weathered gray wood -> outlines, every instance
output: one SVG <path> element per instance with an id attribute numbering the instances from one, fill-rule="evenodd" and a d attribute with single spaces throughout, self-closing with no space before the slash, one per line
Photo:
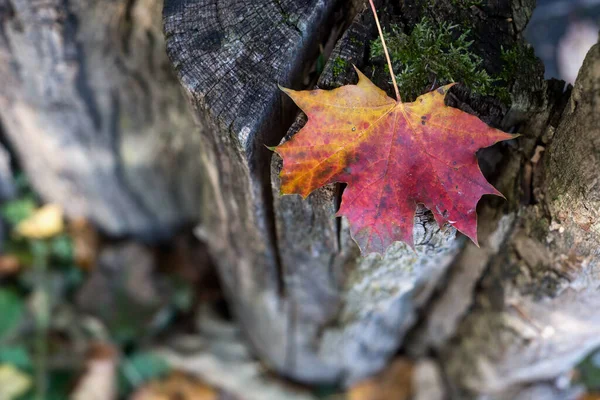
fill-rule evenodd
<path id="1" fill-rule="evenodd" d="M 6 134 L 34 187 L 46 200 L 62 204 L 68 215 L 88 217 L 111 235 L 134 235 L 152 239 L 166 236 L 182 225 L 196 220 L 202 174 L 198 158 L 200 143 L 189 107 L 169 63 L 164 47 L 161 18 L 161 0 L 72 0 L 68 1 L 0 0 L 0 115 Z"/>
<path id="2" fill-rule="evenodd" d="M 521 217 L 497 256 L 491 260 L 481 286 L 477 291 L 472 311 L 459 326 L 457 340 L 444 346 L 442 358 L 449 376 L 459 390 L 473 397 L 500 398 L 522 398 L 529 387 L 543 381 L 551 381 L 568 371 L 590 351 L 600 344 L 600 322 L 597 311 L 600 304 L 597 288 L 600 277 L 597 272 L 600 258 L 600 228 L 598 221 L 600 206 L 600 187 L 598 183 L 600 131 L 599 109 L 600 99 L 600 45 L 596 45 L 590 51 L 580 72 L 571 96 L 558 124 L 550 122 L 545 133 L 549 143 L 534 175 L 538 203 L 520 209 Z M 571 387 L 555 388 L 551 399 L 575 398 L 577 390 Z"/>
<path id="3" fill-rule="evenodd" d="M 265 374 L 263 365 L 256 362 L 255 355 L 250 352 L 239 325 L 224 320 L 207 308 L 201 308 L 198 313 L 196 324 L 199 335 L 178 335 L 172 338 L 166 345 L 157 350 L 173 368 L 197 376 L 203 380 L 233 395 L 235 399 L 254 400 L 317 400 L 318 396 L 308 388 L 292 384 L 274 374 Z"/>
<path id="4" fill-rule="evenodd" d="M 198 234 L 207 241 L 242 329 L 263 361 L 281 373 L 305 382 L 340 382 L 347 385 L 382 368 L 398 348 L 430 366 L 428 380 L 441 385 L 436 369 L 443 370 L 447 391 L 457 398 L 571 398 L 578 388 L 558 388 L 551 382 L 599 343 L 597 307 L 600 190 L 598 186 L 598 93 L 599 47 L 592 50 L 563 114 L 560 84 L 543 82 L 538 65 L 511 83 L 513 105 L 508 111 L 492 99 L 479 99 L 458 88 L 450 98 L 450 104 L 475 113 L 487 122 L 507 129 L 518 123 L 522 137 L 514 144 L 492 150 L 492 156 L 503 156 L 495 184 L 508 197 L 508 202 L 484 200 L 479 214 L 481 250 L 459 238 L 451 227 L 437 228 L 429 213 L 420 208 L 416 215 L 416 254 L 397 243 L 381 258 L 359 256 L 345 222 L 333 218 L 342 187 L 332 186 L 317 191 L 306 200 L 278 196 L 280 161 L 263 146 L 276 144 L 295 117 L 292 103 L 275 88 L 277 83 L 299 89 L 336 6 L 349 18 L 359 2 L 305 0 L 299 1 L 167 0 L 163 11 L 169 57 L 195 111 L 195 125 L 162 49 L 158 1 L 154 0 L 68 1 L 0 0 L 0 74 L 5 81 L 0 89 L 0 116 L 8 137 L 37 189 L 49 200 L 62 203 L 71 215 L 87 215 L 110 233 L 143 235 L 154 238 L 167 234 L 181 224 L 201 218 Z M 488 69 L 500 68 L 500 49 L 517 43 L 533 7 L 533 0 L 489 1 L 483 6 L 457 7 L 457 0 L 407 0 L 396 2 L 379 1 L 381 13 L 395 19 L 407 30 L 425 14 L 435 21 L 472 22 L 476 53 L 482 55 Z M 362 67 L 384 88 L 388 80 L 383 69 L 366 61 L 367 43 L 375 37 L 370 11 L 363 8 L 336 47 L 318 85 L 327 88 L 355 81 L 350 62 Z M 228 367 L 226 363 L 205 374 L 216 382 Z M 333 61 L 339 57 L 346 61 L 346 73 L 333 73 Z M 300 116 L 286 137 L 293 135 L 303 123 Z M 538 148 L 545 148 L 543 161 L 538 160 Z"/>
<path id="5" fill-rule="evenodd" d="M 348 383 L 377 372 L 397 350 L 404 334 L 416 318 L 415 308 L 427 298 L 463 243 L 455 240 L 455 230 L 449 227 L 440 230 L 429 213 L 421 208 L 415 218 L 415 232 L 416 254 L 403 244 L 395 244 L 382 259 L 374 255 L 362 258 L 350 236 L 346 222 L 335 219 L 341 188 L 336 184 L 316 191 L 303 201 L 299 196 L 279 196 L 279 173 L 282 161 L 275 154 L 272 164 L 272 177 L 278 241 L 288 298 L 295 308 L 293 342 L 296 358 L 290 366 L 297 376 L 305 369 L 314 367 L 305 360 L 307 354 L 312 354 L 318 362 L 339 371 L 339 378 Z M 338 43 L 319 82 L 319 87 L 328 88 L 355 82 L 356 77 L 351 65 L 363 66 L 370 40 L 374 37 L 374 22 L 371 10 L 365 7 Z M 347 72 L 334 74 L 333 65 L 340 59 L 344 60 Z M 296 133 L 306 120 L 303 115 L 289 131 L 286 139 Z"/>
<path id="6" fill-rule="evenodd" d="M 297 348 L 314 353 L 320 361 L 339 369 L 344 383 L 350 383 L 379 370 L 402 345 L 405 337 L 419 317 L 418 311 L 427 304 L 433 292 L 443 283 L 449 268 L 455 269 L 458 261 L 477 248 L 468 243 L 463 251 L 464 239 L 455 240 L 455 230 L 447 225 L 441 231 L 430 213 L 420 208 L 415 217 L 415 232 L 416 254 L 404 245 L 396 244 L 380 259 L 374 256 L 360 257 L 356 246 L 350 238 L 345 220 L 336 221 L 334 215 L 338 205 L 340 188 L 333 185 L 316 191 L 305 200 L 295 196 L 278 197 L 281 161 L 276 155 L 271 166 L 279 250 L 289 299 L 297 304 L 294 338 Z M 348 29 L 331 56 L 332 61 L 319 80 L 319 87 L 328 88 L 355 82 L 352 64 L 365 68 L 368 75 L 392 93 L 385 70 L 364 64 L 368 43 L 373 38 L 371 13 L 368 8 Z M 473 49 L 479 54 L 486 55 L 489 64 L 500 64 L 500 44 L 513 45 L 521 41 L 519 33 L 508 20 L 488 22 L 498 11 L 498 6 L 459 12 L 447 2 L 423 3 L 403 1 L 399 15 L 414 23 L 426 15 L 433 19 L 458 22 L 470 12 L 476 15 L 475 35 L 491 34 L 503 41 L 490 48 L 482 46 Z M 516 87 L 512 91 L 521 99 L 508 113 L 492 100 L 470 96 L 464 91 L 457 91 L 449 101 L 452 105 L 477 114 L 486 122 L 510 128 L 515 121 L 524 119 L 538 109 L 546 109 L 556 93 L 547 89 L 540 68 L 518 79 L 529 80 L 533 89 L 524 93 Z M 522 154 L 517 152 L 503 161 L 507 163 L 499 188 L 511 198 L 518 196 L 514 191 L 523 155 L 533 151 L 536 138 L 524 138 Z M 487 238 L 495 229 L 502 212 L 498 210 L 498 203 L 485 199 L 482 206 L 490 211 L 480 216 L 480 238 L 485 246 Z M 482 274 L 485 263 L 484 250 L 477 249 L 470 260 L 479 264 L 478 273 Z M 345 61 L 346 73 L 334 74 L 331 65 L 340 58 Z M 298 131 L 305 121 L 302 116 L 289 131 L 286 140 Z M 470 304 L 471 290 L 458 293 L 467 308 Z M 298 371 L 309 366 L 297 360 L 294 366 Z M 409 352 L 420 346 L 411 339 Z M 518 4 L 503 12 L 518 12 Z M 384 1 L 380 6 L 385 20 L 386 10 Z M 477 268 L 469 263 L 469 271 Z M 470 290 L 477 280 L 472 280 Z"/>
<path id="7" fill-rule="evenodd" d="M 425 354 L 432 349 L 437 350 L 455 335 L 458 324 L 471 308 L 473 301 L 473 292 L 485 272 L 491 259 L 501 251 L 501 246 L 516 224 L 522 201 L 528 203 L 529 196 L 523 192 L 522 185 L 523 175 L 527 174 L 527 167 L 531 165 L 530 159 L 535 153 L 537 145 L 547 140 L 545 133 L 551 123 L 555 123 L 564 106 L 564 82 L 552 81 L 545 84 L 545 91 L 542 97 L 543 111 L 535 113 L 528 112 L 531 116 L 520 125 L 518 147 L 513 147 L 500 168 L 501 173 L 495 185 L 509 200 L 499 208 L 497 203 L 484 203 L 478 210 L 480 248 L 469 243 L 454 262 L 444 288 L 429 304 L 424 312 L 427 316 L 413 333 L 408 348 L 414 354 Z"/>
<path id="8" fill-rule="evenodd" d="M 398 243 L 381 259 L 372 256 L 361 258 L 344 222 L 334 218 L 341 187 L 332 186 L 314 192 L 305 202 L 294 196 L 279 197 L 278 173 L 282 163 L 275 156 L 271 165 L 272 195 L 269 189 L 268 157 L 263 144 L 275 144 L 290 117 L 290 102 L 275 90 L 275 82 L 298 88 L 290 79 L 299 79 L 302 62 L 306 57 L 310 40 L 297 37 L 314 39 L 314 32 L 334 6 L 311 2 L 241 3 L 173 0 L 165 3 L 165 23 L 168 51 L 181 80 L 207 129 L 203 138 L 211 144 L 203 154 L 213 189 L 205 199 L 200 235 L 208 241 L 242 325 L 261 357 L 272 367 L 293 378 L 309 382 L 343 382 L 347 384 L 377 371 L 401 347 L 421 308 L 429 308 L 431 295 L 444 281 L 449 267 L 455 263 L 464 241 L 455 239 L 452 227 L 438 228 L 428 212 L 420 209 L 416 216 L 417 254 Z M 380 1 L 381 14 L 398 10 L 407 29 L 424 15 L 449 21 L 473 18 L 474 34 L 482 40 L 475 49 L 492 69 L 501 65 L 501 47 L 521 43 L 520 33 L 533 7 L 533 2 L 496 2 L 484 7 L 468 7 L 456 12 L 453 1 L 423 2 L 405 0 L 397 10 Z M 448 101 L 453 105 L 475 113 L 485 121 L 508 129 L 516 122 L 528 120 L 533 113 L 553 108 L 557 93 L 544 82 L 539 66 L 511 82 L 515 105 L 508 111 L 492 100 L 474 97 L 458 89 Z M 327 88 L 354 81 L 350 63 L 363 66 L 369 41 L 374 37 L 372 17 L 365 7 L 338 43 L 330 59 L 346 60 L 346 73 L 334 75 L 332 60 L 327 65 L 318 85 Z M 521 139 L 521 151 L 509 147 L 499 152 L 511 154 L 497 185 L 509 196 L 508 209 L 517 210 L 521 167 L 533 151 L 539 134 Z M 493 247 L 487 257 L 498 251 L 497 237 L 509 233 L 512 224 L 504 222 L 498 233 L 497 224 L 503 213 L 498 202 L 484 201 L 485 217 L 480 220 L 483 242 Z M 470 305 L 471 292 L 479 276 L 485 271 L 486 258 L 475 250 L 472 257 L 484 257 L 463 294 L 463 306 L 439 342 L 440 346 L 454 335 L 456 326 Z M 378 83 L 385 85 L 387 80 L 382 69 L 366 66 Z M 411 338 L 416 353 L 435 347 L 429 339 L 418 343 Z M 293 135 L 304 122 L 300 118 L 287 135 Z"/>
<path id="9" fill-rule="evenodd" d="M 15 190 L 12 173 L 10 165 L 10 158 L 9 154 L 4 147 L 0 143 L 0 203 L 10 198 L 15 194 Z M 0 254 L 2 254 L 2 249 L 4 240 L 6 233 L 6 228 L 4 223 L 0 218 Z"/>
<path id="10" fill-rule="evenodd" d="M 325 34 L 338 1 L 296 0 L 267 1 L 199 0 L 167 0 L 163 9 L 168 52 L 182 84 L 189 93 L 198 116 L 210 128 L 203 131 L 204 148 L 200 156 L 204 163 L 210 185 L 202 204 L 202 225 L 197 231 L 208 243 L 243 331 L 266 363 L 284 374 L 308 381 L 331 381 L 337 379 L 339 371 L 312 359 L 315 355 L 298 351 L 293 344 L 295 305 L 287 299 L 286 287 L 283 283 L 273 226 L 269 173 L 270 151 L 264 146 L 276 144 L 293 119 L 292 104 L 277 88 L 277 84 L 298 88 L 305 72 L 310 68 L 318 52 L 318 39 Z M 309 358 L 301 361 L 312 368 L 303 368 L 300 373 L 289 367 L 296 357 Z"/>
<path id="11" fill-rule="evenodd" d="M 7 150 L 0 143 L 0 201 L 7 200 L 15 195 L 15 190 L 12 173 L 10 162 L 11 160 L 10 156 Z"/>
<path id="12" fill-rule="evenodd" d="M 165 4 L 165 24 L 169 54 L 206 130 L 202 137 L 209 145 L 202 155 L 212 189 L 205 198 L 200 234 L 208 241 L 243 329 L 266 364 L 288 376 L 307 382 L 340 382 L 348 384 L 379 370 L 399 348 L 419 359 L 433 351 L 453 394 L 471 396 L 492 393 L 501 397 L 572 393 L 537 383 L 540 377 L 556 376 L 541 367 L 529 370 L 518 367 L 530 351 L 522 347 L 506 356 L 489 348 L 503 349 L 508 328 L 507 314 L 519 312 L 513 301 L 516 292 L 533 311 L 548 310 L 544 282 L 567 284 L 552 270 L 538 270 L 538 258 L 550 264 L 536 239 L 534 222 L 539 222 L 534 210 L 546 212 L 543 206 L 529 204 L 543 193 L 537 182 L 543 176 L 533 159 L 539 146 L 549 144 L 563 106 L 561 83 L 543 81 L 540 65 L 535 63 L 510 83 L 513 104 L 509 110 L 491 99 L 473 96 L 458 87 L 449 98 L 449 104 L 477 114 L 485 121 L 508 130 L 518 123 L 521 139 L 481 155 L 487 163 L 500 156 L 495 184 L 507 197 L 507 201 L 484 199 L 480 212 L 480 249 L 459 239 L 451 227 L 437 228 L 429 213 L 420 208 L 416 215 L 416 254 L 401 244 L 394 245 L 383 258 L 360 257 L 344 222 L 334 218 L 342 187 L 334 185 L 315 191 L 305 202 L 294 196 L 279 197 L 280 159 L 273 157 L 268 177 L 268 155 L 262 144 L 274 144 L 290 119 L 290 104 L 274 87 L 275 82 L 298 88 L 291 79 L 299 79 L 302 61 L 307 58 L 315 26 L 321 26 L 333 6 L 310 2 L 240 3 L 173 0 Z M 533 1 L 492 1 L 481 7 L 458 7 L 453 0 L 431 2 L 404 0 L 394 8 L 380 1 L 382 14 L 399 12 L 397 19 L 407 29 L 425 14 L 432 19 L 461 23 L 465 18 L 472 22 L 476 42 L 474 50 L 484 58 L 487 67 L 493 71 L 502 67 L 501 48 L 522 44 L 521 33 L 533 8 Z M 363 67 L 383 87 L 387 81 L 383 70 L 365 62 L 368 41 L 374 36 L 371 14 L 364 7 L 336 46 L 330 60 L 341 58 L 347 62 L 345 73 L 333 73 L 333 60 L 328 63 L 318 85 L 327 88 L 354 82 L 350 63 Z M 517 285 L 511 286 L 511 266 L 524 262 L 529 267 Z M 571 262 L 566 248 L 556 248 L 556 256 Z M 297 132 L 304 122 L 300 116 L 285 138 Z M 588 182 L 587 169 L 578 182 Z M 560 351 L 547 354 L 551 361 Z M 264 21 L 275 21 L 265 29 Z"/>

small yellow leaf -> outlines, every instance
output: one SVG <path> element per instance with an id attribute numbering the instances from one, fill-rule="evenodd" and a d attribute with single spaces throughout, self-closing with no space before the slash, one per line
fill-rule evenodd
<path id="1" fill-rule="evenodd" d="M 88 351 L 85 371 L 69 398 L 71 400 L 111 400 L 117 398 L 117 373 L 118 355 L 117 351 L 113 346 L 103 343 L 92 343 Z"/>
<path id="2" fill-rule="evenodd" d="M 19 272 L 20 268 L 21 268 L 21 264 L 19 260 L 16 256 L 9 254 L 5 255 L 0 255 L 0 278 L 13 275 Z"/>
<path id="3" fill-rule="evenodd" d="M 50 238 L 64 231 L 63 210 L 59 205 L 54 204 L 50 204 L 37 209 L 33 215 L 17 225 L 16 232 L 21 236 L 32 239 L 43 239 Z"/>
<path id="4" fill-rule="evenodd" d="M 600 400 L 600 393 L 589 392 L 582 395 L 577 399 L 580 400 Z"/>
<path id="5" fill-rule="evenodd" d="M 21 396 L 27 392 L 33 384 L 30 377 L 18 369 L 11 365 L 3 364 L 0 367 L 0 400 L 12 400 Z"/>
<path id="6" fill-rule="evenodd" d="M 152 381 L 140 389 L 132 396 L 131 400 L 170 400 L 174 399 L 183 400 L 216 400 L 220 397 L 218 391 L 214 388 L 206 384 L 180 372 L 175 371 L 165 379 Z"/>
<path id="7" fill-rule="evenodd" d="M 100 239 L 98 233 L 92 224 L 84 218 L 77 218 L 70 221 L 68 225 L 67 231 L 73 242 L 73 248 L 75 261 L 78 266 L 84 270 L 89 271 L 92 269 L 95 264 L 100 244 Z"/>
<path id="8" fill-rule="evenodd" d="M 412 394 L 412 389 L 413 363 L 407 359 L 399 358 L 390 363 L 386 368 L 378 374 L 372 377 L 359 382 L 352 386 L 347 395 L 348 400 L 408 400 Z"/>

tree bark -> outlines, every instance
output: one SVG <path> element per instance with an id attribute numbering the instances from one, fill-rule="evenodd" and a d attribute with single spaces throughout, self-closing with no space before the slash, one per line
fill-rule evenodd
<path id="1" fill-rule="evenodd" d="M 547 142 L 542 159 L 537 163 L 533 173 L 535 203 L 521 207 L 515 217 L 514 227 L 496 255 L 490 259 L 479 288 L 475 290 L 471 312 L 457 326 L 455 339 L 442 345 L 441 358 L 450 379 L 461 392 L 473 395 L 490 395 L 496 398 L 525 399 L 533 393 L 546 399 L 561 399 L 576 398 L 578 389 L 574 387 L 560 388 L 552 384 L 552 380 L 569 371 L 592 350 L 600 344 L 600 322 L 597 311 L 600 299 L 597 291 L 600 235 L 598 215 L 600 208 L 600 188 L 598 179 L 600 131 L 599 109 L 600 47 L 597 43 L 589 52 L 561 117 L 551 121 L 542 133 Z"/>
<path id="2" fill-rule="evenodd" d="M 206 143 L 201 156 L 212 186 L 211 198 L 204 198 L 201 233 L 208 243 L 214 258 L 219 261 L 219 271 L 236 314 L 254 347 L 267 363 L 284 374 L 308 381 L 331 381 L 337 379 L 339 371 L 319 361 L 314 354 L 295 345 L 293 335 L 297 305 L 288 301 L 273 224 L 273 203 L 269 179 L 269 160 L 272 153 L 264 146 L 276 144 L 293 119 L 292 104 L 277 88 L 277 84 L 289 87 L 298 87 L 317 54 L 317 45 L 334 13 L 337 1 L 259 1 L 249 2 L 196 0 L 192 1 L 165 1 L 164 14 L 167 50 L 183 86 L 189 91 L 199 119 L 211 125 L 202 135 Z M 303 369 L 290 368 L 298 356 Z"/>
<path id="3" fill-rule="evenodd" d="M 406 335 L 419 319 L 418 310 L 427 306 L 432 294 L 448 277 L 448 268 L 472 249 L 461 240 L 456 240 L 453 227 L 437 227 L 430 213 L 420 208 L 416 215 L 417 255 L 401 244 L 394 245 L 383 258 L 360 257 L 344 221 L 334 219 L 341 188 L 334 185 L 317 191 L 304 201 L 292 196 L 279 197 L 279 159 L 273 158 L 270 180 L 264 171 L 268 154 L 262 151 L 262 144 L 273 144 L 289 119 L 289 105 L 275 89 L 275 83 L 285 83 L 305 65 L 307 40 L 293 41 L 297 36 L 315 32 L 323 25 L 323 18 L 312 17 L 323 11 L 320 3 L 300 2 L 261 3 L 241 10 L 228 2 L 179 1 L 165 3 L 165 25 L 168 51 L 184 87 L 190 91 L 199 116 L 215 124 L 209 140 L 214 140 L 219 176 L 211 209 L 219 209 L 221 214 L 204 228 L 239 316 L 257 351 L 270 365 L 286 375 L 307 382 L 352 382 L 380 370 L 402 345 Z M 403 1 L 397 10 L 382 1 L 379 8 L 404 17 L 401 22 L 408 27 L 426 14 L 434 19 L 452 21 L 473 18 L 476 36 L 487 40 L 476 45 L 476 52 L 484 57 L 490 69 L 501 66 L 501 46 L 521 43 L 520 34 L 534 5 L 529 2 L 499 2 L 483 8 L 470 8 L 457 12 L 451 1 L 434 2 Z M 493 100 L 471 97 L 464 90 L 456 92 L 451 104 L 475 112 L 485 121 L 507 129 L 541 111 L 553 109 L 559 89 L 542 81 L 542 68 L 537 67 L 512 82 L 514 105 L 509 111 Z M 337 44 L 330 59 L 344 58 L 347 68 L 345 74 L 334 74 L 331 60 L 326 67 L 318 86 L 328 88 L 353 81 L 350 64 L 365 65 L 369 42 L 375 35 L 371 13 L 364 7 Z M 537 138 L 523 139 L 523 152 L 506 159 L 505 182 L 500 185 L 511 201 L 508 208 L 516 211 L 519 201 L 517 179 L 522 161 L 533 151 Z M 481 222 L 482 238 L 493 234 L 500 211 L 497 202 L 487 201 L 488 217 Z M 262 55 L 269 49 L 267 65 L 256 65 L 256 50 Z M 242 36 L 237 21 L 256 28 Z M 464 306 L 455 319 L 457 324 L 471 301 L 462 295 Z M 293 135 L 304 122 L 298 119 L 286 137 Z M 288 24 L 291 15 L 296 19 L 300 32 Z M 229 235 L 214 234 L 223 226 L 229 227 Z M 548 110 L 537 122 L 541 126 L 551 115 Z M 387 84 L 380 69 L 375 80 Z M 480 250 L 494 254 L 500 244 L 493 242 L 494 249 Z M 480 275 L 487 262 L 477 261 Z M 506 147 L 493 154 L 512 153 Z M 246 173 L 232 173 L 236 166 Z M 272 182 L 272 194 L 264 187 Z M 249 82 L 248 75 L 261 77 Z M 243 250 L 233 247 L 244 242 Z M 260 7 L 260 17 L 252 8 Z M 265 18 L 273 22 L 265 28 Z M 232 98 L 232 90 L 241 93 Z"/>
<path id="4" fill-rule="evenodd" d="M 164 49 L 161 15 L 161 0 L 62 1 L 0 0 L 0 74 L 3 80 L 0 90 L 0 117 L 7 137 L 36 190 L 48 201 L 61 203 L 69 215 L 87 217 L 108 233 L 115 236 L 132 235 L 151 240 L 167 237 L 176 229 L 197 220 L 203 173 L 197 157 L 201 144 L 187 101 L 173 73 Z"/>
<path id="5" fill-rule="evenodd" d="M 279 197 L 280 160 L 274 156 L 271 166 L 275 236 L 261 235 L 261 241 L 273 251 L 250 269 L 256 248 L 253 243 L 245 255 L 218 246 L 221 274 L 235 291 L 229 293 L 239 312 L 253 318 L 241 318 L 261 356 L 282 373 L 307 382 L 328 381 L 350 383 L 378 371 L 399 348 L 419 359 L 433 350 L 454 394 L 482 395 L 493 392 L 500 397 L 521 391 L 523 380 L 530 387 L 541 375 L 521 375 L 522 381 L 507 374 L 520 358 L 506 360 L 506 368 L 485 380 L 476 380 L 483 373 L 490 350 L 469 351 L 474 343 L 489 344 L 490 337 L 478 331 L 468 333 L 468 328 L 480 323 L 489 330 L 497 329 L 492 312 L 478 310 L 483 282 L 493 282 L 496 288 L 508 286 L 505 276 L 498 276 L 494 269 L 511 269 L 506 255 L 512 251 L 518 261 L 545 252 L 546 241 L 532 243 L 531 231 L 522 228 L 544 189 L 539 186 L 539 151 L 552 141 L 550 132 L 557 126 L 566 98 L 562 93 L 564 83 L 543 81 L 541 64 L 537 63 L 516 75 L 510 85 L 513 105 L 508 109 L 491 99 L 474 96 L 459 88 L 450 98 L 449 104 L 474 113 L 488 123 L 508 130 L 517 127 L 522 136 L 516 143 L 498 147 L 482 154 L 482 163 L 492 165 L 499 156 L 503 162 L 495 166 L 496 186 L 508 197 L 506 202 L 484 198 L 480 208 L 480 248 L 456 238 L 452 227 L 438 227 L 425 209 L 417 210 L 415 236 L 418 245 L 416 255 L 400 243 L 395 245 L 381 258 L 360 256 L 349 236 L 346 222 L 334 219 L 342 188 L 334 185 L 316 191 L 304 201 L 292 196 Z M 253 119 L 246 114 L 235 120 L 230 114 L 254 94 L 246 94 L 234 100 L 217 95 L 238 84 L 252 67 L 243 39 L 240 44 L 227 22 L 236 11 L 227 2 L 217 2 L 219 8 L 205 18 L 180 5 L 186 1 L 167 2 L 165 15 L 169 52 L 184 86 L 193 93 L 199 114 L 222 124 L 215 135 L 226 138 Z M 498 72 L 502 67 L 502 48 L 523 44 L 521 34 L 533 9 L 533 2 L 501 1 L 484 6 L 459 8 L 451 1 L 426 2 L 406 0 L 392 8 L 381 2 L 380 8 L 400 17 L 400 23 L 408 28 L 425 16 L 438 21 L 460 22 L 466 18 L 473 23 L 474 51 L 483 57 L 486 69 Z M 340 39 L 330 59 L 346 60 L 346 73 L 335 75 L 330 61 L 319 81 L 319 87 L 329 88 L 353 82 L 352 63 L 375 73 L 375 80 L 385 87 L 386 79 L 375 65 L 365 65 L 369 40 L 375 37 L 370 12 L 364 8 Z M 213 29 L 226 33 L 209 49 L 189 40 L 191 20 L 196 29 L 194 36 L 215 37 Z M 263 136 L 264 120 L 248 132 L 246 147 L 269 142 Z M 271 197 L 264 196 L 236 203 L 243 209 L 269 208 Z M 272 62 L 290 61 L 286 45 L 270 55 Z M 543 279 L 530 283 L 538 299 L 547 299 Z M 238 61 L 238 68 L 211 72 L 213 59 L 229 65 Z M 552 258 L 544 258 L 546 267 L 539 275 L 551 274 L 557 268 Z M 258 91 L 280 99 L 273 86 L 260 84 Z M 250 181 L 262 187 L 268 179 L 258 172 Z M 301 116 L 285 137 L 290 138 L 305 122 Z M 266 272 L 278 270 L 280 275 L 269 282 L 262 278 Z M 276 30 L 270 37 L 278 41 L 292 33 Z M 570 368 L 578 357 L 571 352 L 569 361 L 560 364 L 563 369 Z M 273 72 L 264 81 L 281 81 L 280 74 Z M 270 16 L 269 4 L 261 4 L 264 13 Z M 307 19 L 303 27 L 319 21 Z M 496 352 L 503 348 L 502 343 L 495 343 Z M 245 158 L 243 162 L 252 166 L 252 158 Z M 238 57 L 232 56 L 232 48 L 238 49 Z M 547 377 L 560 371 L 549 369 Z M 240 290 L 245 284 L 254 288 Z M 545 157 L 553 154 L 550 146 Z M 198 57 L 191 61 L 189 53 Z M 466 343 L 457 347 L 450 343 Z"/>

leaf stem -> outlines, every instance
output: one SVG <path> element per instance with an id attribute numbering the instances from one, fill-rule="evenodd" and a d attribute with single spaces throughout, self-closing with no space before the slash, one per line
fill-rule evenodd
<path id="1" fill-rule="evenodd" d="M 374 15 L 375 20 L 378 30 L 379 34 L 387 61 L 389 70 L 392 80 L 396 96 L 397 101 L 401 103 L 401 98 L 397 84 L 394 72 L 393 71 L 392 65 L 382 31 L 377 14 L 375 6 L 373 0 L 369 0 L 370 5 Z"/>

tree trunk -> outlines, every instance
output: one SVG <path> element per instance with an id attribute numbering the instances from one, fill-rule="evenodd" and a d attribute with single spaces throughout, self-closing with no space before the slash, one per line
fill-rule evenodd
<path id="1" fill-rule="evenodd" d="M 339 2 L 333 1 L 258 1 L 243 4 L 233 1 L 165 1 L 164 16 L 168 53 L 184 87 L 189 91 L 199 119 L 212 126 L 203 132 L 206 143 L 201 156 L 212 186 L 211 198 L 204 198 L 201 231 L 215 259 L 219 260 L 219 271 L 236 314 L 255 349 L 271 366 L 284 373 L 308 381 L 333 381 L 339 377 L 339 371 L 320 361 L 317 356 L 295 340 L 297 307 L 304 307 L 288 301 L 287 288 L 274 232 L 273 203 L 269 178 L 269 162 L 271 153 L 264 145 L 276 145 L 294 117 L 291 101 L 280 93 L 276 84 L 297 87 L 316 56 L 318 40 L 322 38 Z M 302 368 L 293 368 L 299 362 Z"/>
<path id="2" fill-rule="evenodd" d="M 71 216 L 84 216 L 91 219 L 106 232 L 114 236 L 133 235 L 152 240 L 166 237 L 179 227 L 197 220 L 203 174 L 198 158 L 200 139 L 185 97 L 173 73 L 164 49 L 161 15 L 161 0 L 54 0 L 41 2 L 33 0 L 0 0 L 0 74 L 3 80 L 0 90 L 0 117 L 7 137 L 37 191 L 48 201 L 60 203 Z"/>
<path id="3" fill-rule="evenodd" d="M 441 358 L 450 379 L 459 388 L 475 394 L 496 394 L 496 398 L 522 398 L 567 399 L 576 396 L 576 388 L 560 389 L 551 383 L 558 376 L 569 371 L 592 350 L 600 344 L 600 322 L 597 310 L 600 303 L 600 297 L 597 291 L 600 235 L 598 220 L 600 205 L 599 167 L 600 119 L 599 115 L 600 47 L 598 43 L 589 51 L 562 116 L 550 122 L 544 131 L 540 145 L 545 147 L 542 159 L 533 166 L 534 203 L 523 206 L 509 218 L 514 220 L 513 227 L 497 254 L 490 259 L 480 285 L 475 291 L 471 311 L 457 326 L 455 339 L 440 346 Z M 439 312 L 431 318 L 431 323 L 444 324 L 445 317 Z"/>
<path id="4" fill-rule="evenodd" d="M 261 14 L 250 8 L 241 10 L 225 1 L 166 1 L 165 12 L 168 51 L 182 83 L 190 92 L 199 116 L 215 123 L 210 138 L 218 143 L 213 157 L 221 159 L 213 209 L 222 210 L 221 217 L 205 228 L 213 238 L 212 248 L 243 325 L 261 357 L 280 372 L 305 382 L 353 382 L 382 368 L 399 348 L 419 359 L 433 351 L 455 394 L 479 395 L 493 392 L 501 397 L 549 377 L 571 367 L 585 351 L 581 349 L 558 369 L 549 367 L 545 375 L 524 375 L 513 369 L 522 354 L 518 352 L 486 381 L 480 378 L 493 356 L 487 353 L 504 348 L 500 342 L 490 345 L 491 338 L 480 330 L 468 332 L 477 323 L 501 336 L 504 328 L 487 322 L 499 317 L 489 310 L 479 311 L 482 293 L 478 282 L 494 282 L 495 290 L 487 289 L 491 297 L 509 285 L 509 276 L 498 276 L 496 270 L 514 270 L 508 255 L 512 251 L 519 262 L 546 252 L 547 241 L 540 241 L 523 227 L 533 209 L 542 209 L 539 167 L 552 155 L 553 147 L 547 149 L 542 162 L 533 156 L 549 143 L 565 102 L 561 82 L 544 82 L 540 62 L 525 66 L 510 83 L 512 107 L 508 109 L 491 99 L 472 96 L 463 90 L 456 90 L 448 103 L 478 114 L 484 121 L 508 130 L 517 127 L 522 136 L 516 143 L 497 147 L 482 155 L 484 162 L 503 156 L 496 168 L 496 185 L 507 197 L 507 202 L 484 198 L 480 208 L 480 248 L 457 238 L 452 227 L 437 227 L 429 211 L 417 210 L 415 233 L 418 254 L 397 243 L 381 258 L 360 256 L 344 221 L 334 219 L 342 188 L 335 185 L 320 189 L 304 200 L 291 196 L 279 197 L 280 159 L 273 157 L 270 180 L 264 173 L 265 156 L 259 148 L 276 140 L 289 109 L 274 84 L 299 88 L 288 80 L 297 76 L 300 65 L 307 65 L 305 47 L 324 21 L 313 16 L 323 10 L 318 2 L 260 2 Z M 396 15 L 407 28 L 426 15 L 435 21 L 472 22 L 476 52 L 484 58 L 486 69 L 497 72 L 502 69 L 502 48 L 522 45 L 521 34 L 533 10 L 534 2 L 500 1 L 481 7 L 458 7 L 451 1 L 426 2 L 406 0 L 392 8 L 381 2 L 380 10 Z M 343 59 L 347 68 L 345 73 L 333 72 L 333 61 L 328 63 L 318 85 L 327 89 L 354 81 L 351 63 L 384 75 L 367 61 L 368 42 L 374 37 L 372 15 L 364 7 L 339 41 L 329 60 Z M 529 260 L 538 271 L 528 290 L 531 304 L 543 304 L 549 297 L 541 277 L 557 269 L 556 258 L 545 258 L 545 265 Z M 229 243 L 212 233 L 222 225 L 229 226 Z M 512 312 L 513 302 L 495 306 L 500 315 Z M 285 137 L 290 138 L 305 122 L 301 116 Z M 238 21 L 255 28 L 241 36 Z M 233 160 L 246 174 L 231 174 Z M 563 249 L 556 256 L 579 259 Z M 570 147 L 562 157 L 573 163 Z M 273 188 L 272 200 L 265 187 L 270 181 Z M 479 342 L 489 350 L 469 348 Z M 228 185 L 235 176 L 246 180 Z M 239 86 L 235 99 L 229 93 Z M 297 30 L 287 24 L 294 19 Z"/>

